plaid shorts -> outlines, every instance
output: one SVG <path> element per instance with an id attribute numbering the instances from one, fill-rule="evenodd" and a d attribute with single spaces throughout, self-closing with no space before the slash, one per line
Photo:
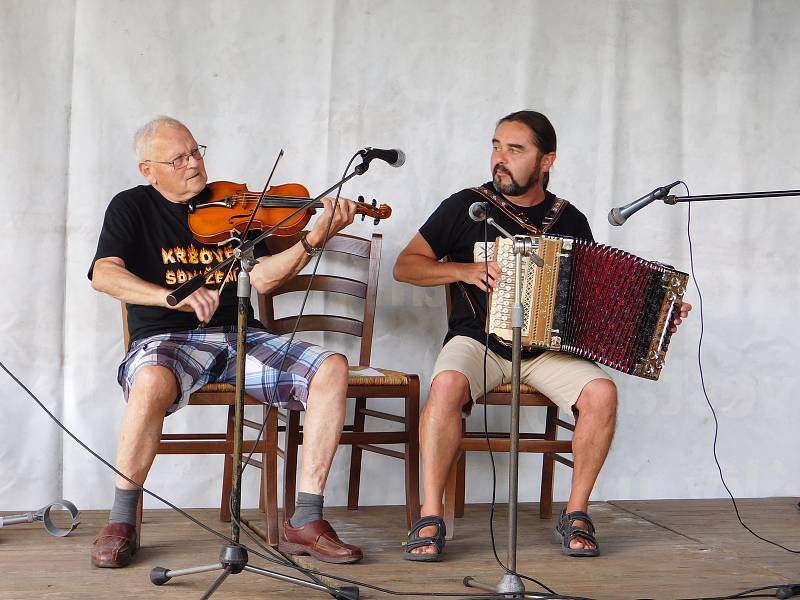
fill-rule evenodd
<path id="1" fill-rule="evenodd" d="M 167 413 L 172 413 L 186 405 L 191 394 L 211 382 L 236 384 L 236 327 L 216 327 L 156 335 L 138 340 L 132 344 L 118 371 L 118 382 L 122 386 L 126 402 L 139 368 L 150 365 L 158 365 L 170 370 L 175 374 L 180 394 Z M 245 389 L 248 395 L 263 402 L 294 410 L 305 410 L 310 382 L 324 360 L 335 353 L 296 339 L 289 344 L 289 339 L 259 329 L 247 328 L 247 353 L 245 365 Z"/>

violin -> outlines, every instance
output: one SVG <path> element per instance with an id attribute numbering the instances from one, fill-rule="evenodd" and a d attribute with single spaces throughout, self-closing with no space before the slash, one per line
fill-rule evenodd
<path id="1" fill-rule="evenodd" d="M 223 181 L 208 183 L 209 198 L 197 204 L 189 203 L 188 225 L 196 239 L 204 243 L 214 243 L 225 242 L 232 238 L 241 236 L 253 212 L 257 212 L 251 226 L 251 231 L 271 228 L 291 216 L 293 212 L 309 201 L 310 195 L 306 187 L 298 183 L 270 186 L 260 203 L 261 193 L 248 190 L 245 184 Z M 303 230 L 316 210 L 324 206 L 320 200 L 281 224 L 272 234 L 279 236 L 289 236 Z M 362 214 L 362 221 L 367 215 L 375 219 L 375 224 L 391 215 L 391 208 L 385 204 L 378 205 L 374 199 L 370 205 L 360 195 L 355 214 Z"/>

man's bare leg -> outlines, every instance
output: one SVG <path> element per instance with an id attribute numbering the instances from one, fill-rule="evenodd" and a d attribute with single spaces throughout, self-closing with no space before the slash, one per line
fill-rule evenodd
<path id="1" fill-rule="evenodd" d="M 345 417 L 348 367 L 346 359 L 340 355 L 334 355 L 324 360 L 311 382 L 303 431 L 303 455 L 295 514 L 284 525 L 281 536 L 281 550 L 291 554 L 309 554 L 322 561 L 336 563 L 351 563 L 360 561 L 363 557 L 361 548 L 342 542 L 331 527 L 322 517 L 322 498 L 329 470 L 340 439 Z"/>
<path id="2" fill-rule="evenodd" d="M 117 469 L 138 484 L 143 485 L 157 453 L 166 412 L 175 401 L 177 396 L 177 383 L 172 371 L 164 367 L 149 364 L 139 370 L 130 391 L 120 429 L 116 463 Z M 118 475 L 115 483 L 119 489 L 132 490 L 138 487 Z"/>
<path id="3" fill-rule="evenodd" d="M 325 359 L 314 376 L 310 386 L 303 431 L 303 454 L 298 491 L 312 494 L 323 495 L 325 485 L 334 455 L 338 447 L 346 412 L 346 401 L 348 364 L 345 357 L 337 354 Z"/>
<path id="4" fill-rule="evenodd" d="M 158 449 L 166 410 L 174 403 L 177 393 L 177 384 L 173 372 L 161 366 L 149 365 L 138 370 L 129 394 L 120 429 L 116 465 L 119 472 L 128 477 L 131 481 L 120 475 L 116 479 L 115 497 L 108 523 L 100 532 L 92 545 L 91 560 L 93 565 L 103 568 L 118 568 L 128 566 L 136 549 L 136 505 L 140 498 L 138 487 L 144 483 Z"/>
<path id="5" fill-rule="evenodd" d="M 456 455 L 461 438 L 461 410 L 469 398 L 469 387 L 466 378 L 458 372 L 447 371 L 440 374 L 432 383 L 431 391 L 420 421 L 420 443 L 425 494 L 421 512 L 422 516 L 443 514 L 442 498 L 450 466 Z M 587 512 L 589 497 L 609 450 L 615 429 L 617 399 L 615 386 L 610 380 L 598 379 L 588 383 L 581 392 L 576 407 L 580 414 L 573 439 L 574 467 L 571 492 L 566 512 L 581 511 Z M 569 545 L 573 548 L 594 547 L 588 542 L 576 538 Z M 430 536 L 436 533 L 435 526 L 420 530 L 420 536 Z M 411 551 L 417 553 L 422 552 L 435 553 L 436 549 L 432 547 L 423 547 Z M 587 526 L 581 521 L 575 521 L 576 526 Z"/>
<path id="6" fill-rule="evenodd" d="M 434 378 L 426 404 L 421 414 L 419 430 L 420 440 L 420 452 L 423 470 L 424 498 L 420 514 L 424 516 L 443 516 L 443 495 L 450 468 L 459 448 L 462 433 L 461 422 L 462 407 L 470 400 L 468 379 L 461 373 L 456 371 L 443 371 Z M 411 553 L 425 553 L 436 554 L 437 550 L 432 545 L 413 549 Z M 419 533 L 420 537 L 434 536 L 438 527 L 432 526 L 421 529 Z"/>
<path id="7" fill-rule="evenodd" d="M 616 420 L 617 395 L 615 384 L 609 379 L 595 379 L 585 385 L 575 405 L 579 414 L 573 437 L 573 454 L 574 464 L 571 491 L 566 510 L 568 512 L 579 511 L 588 512 L 589 497 L 606 458 L 613 438 Z M 594 548 L 594 544 L 581 538 L 575 538 L 570 543 L 570 547 L 575 549 Z M 575 521 L 574 525 L 578 527 L 588 527 L 584 521 Z"/>

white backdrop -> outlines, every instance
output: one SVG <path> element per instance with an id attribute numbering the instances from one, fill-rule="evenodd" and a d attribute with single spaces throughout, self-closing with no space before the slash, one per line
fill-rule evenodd
<path id="1" fill-rule="evenodd" d="M 607 225 L 606 212 L 668 182 L 683 178 L 695 194 L 800 187 L 800 77 L 800 4 L 787 1 L 586 2 L 394 1 L 64 1 L 0 0 L 0 177 L 5 188 L 0 242 L 6 286 L 0 297 L 0 358 L 80 437 L 112 462 L 123 401 L 114 377 L 122 346 L 118 302 L 93 292 L 86 277 L 105 207 L 114 193 L 141 182 L 130 140 L 137 126 L 158 113 L 182 119 L 208 148 L 206 162 L 211 180 L 228 179 L 260 187 L 279 148 L 287 150 L 275 181 L 301 181 L 315 193 L 337 178 L 352 152 L 366 145 L 404 148 L 409 161 L 398 171 L 379 163 L 345 190 L 391 203 L 395 214 L 378 227 L 385 237 L 373 364 L 419 373 L 425 389 L 444 331 L 444 295 L 442 289 L 418 289 L 391 281 L 393 259 L 438 202 L 452 192 L 487 180 L 490 140 L 496 118 L 515 110 L 534 107 L 551 117 L 559 136 L 559 156 L 550 187 L 586 212 L 598 240 L 689 270 L 687 207 L 652 204 L 619 229 Z M 704 380 L 720 419 L 719 452 L 729 483 L 737 496 L 798 495 L 800 409 L 795 397 L 798 328 L 793 302 L 800 285 L 794 236 L 799 198 L 696 204 L 692 210 L 693 261 L 705 300 Z M 701 392 L 696 358 L 700 324 L 698 291 L 692 286 L 686 297 L 697 308 L 672 344 L 666 370 L 658 384 L 615 374 L 621 393 L 618 433 L 594 499 L 723 497 L 712 456 L 713 419 Z M 0 420 L 0 510 L 32 509 L 63 495 L 85 509 L 110 506 L 114 476 L 58 430 L 25 393 L 1 372 L 2 416 Z M 160 457 L 148 482 L 155 489 L 184 506 L 213 506 L 218 502 L 221 458 Z M 382 457 L 366 457 L 363 504 L 403 503 L 402 465 Z M 488 501 L 488 460 L 476 454 L 469 462 L 468 500 Z M 347 450 L 338 454 L 327 490 L 327 504 L 345 504 Z M 190 408 L 169 420 L 175 430 L 221 417 Z M 538 457 L 523 457 L 523 501 L 537 498 L 528 473 L 537 473 Z M 569 473 L 558 471 L 556 495 L 565 499 Z M 245 503 L 254 504 L 256 484 L 250 476 Z M 505 427 L 506 417 L 500 410 L 490 418 L 494 427 Z M 356 234 L 370 234 L 369 222 L 352 226 Z"/>

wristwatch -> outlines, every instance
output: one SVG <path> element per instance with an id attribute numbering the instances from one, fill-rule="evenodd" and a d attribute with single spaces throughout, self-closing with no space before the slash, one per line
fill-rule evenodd
<path id="1" fill-rule="evenodd" d="M 300 239 L 300 241 L 307 255 L 311 257 L 317 256 L 323 249 L 320 247 L 312 247 L 306 238 L 307 238 L 308 232 L 305 232 Z"/>

